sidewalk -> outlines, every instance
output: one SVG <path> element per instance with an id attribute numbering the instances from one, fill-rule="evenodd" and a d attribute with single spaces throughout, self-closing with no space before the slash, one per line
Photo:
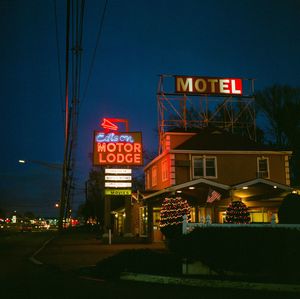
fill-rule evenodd
<path id="1" fill-rule="evenodd" d="M 105 258 L 127 249 L 145 249 L 145 248 L 157 250 L 166 250 L 164 243 L 136 244 L 135 243 L 129 244 L 116 244 L 112 243 L 111 245 L 103 244 L 101 240 L 97 239 L 95 233 L 85 232 L 69 232 L 57 236 L 45 246 L 45 248 L 34 257 L 42 263 L 58 266 L 61 270 L 70 270 L 83 267 L 94 266 L 99 261 Z"/>

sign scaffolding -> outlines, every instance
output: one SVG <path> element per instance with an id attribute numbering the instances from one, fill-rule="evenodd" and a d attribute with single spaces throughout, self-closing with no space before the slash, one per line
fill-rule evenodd
<path id="1" fill-rule="evenodd" d="M 233 133 L 239 131 L 246 135 L 252 140 L 256 140 L 256 128 L 254 98 L 254 79 L 189 76 L 167 75 L 160 75 L 157 93 L 158 121 L 159 143 L 159 153 L 163 152 L 163 137 L 165 132 L 178 128 L 186 130 L 210 126 L 222 128 L 230 131 Z"/>

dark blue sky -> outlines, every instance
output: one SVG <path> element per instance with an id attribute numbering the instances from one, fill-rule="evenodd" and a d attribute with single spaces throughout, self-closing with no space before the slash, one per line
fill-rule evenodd
<path id="1" fill-rule="evenodd" d="M 81 102 L 77 153 L 78 160 L 76 172 L 77 184 L 81 189 L 91 166 L 88 156 L 92 149 L 92 135 L 102 117 L 128 118 L 131 131 L 142 131 L 145 149 L 157 149 L 157 138 L 154 131 L 157 125 L 156 91 L 158 82 L 158 74 L 173 74 L 256 78 L 255 89 L 259 90 L 277 83 L 300 87 L 300 32 L 300 1 L 294 0 L 212 0 L 208 1 L 196 0 L 154 0 L 108 1 L 100 43 L 97 49 L 92 75 L 88 85 L 87 80 L 104 3 L 100 0 L 86 0 L 83 41 L 81 88 L 82 94 L 87 86 L 87 92 Z M 1 79 L 0 98 L 1 112 L 0 207 L 6 210 L 33 211 L 41 215 L 55 215 L 53 205 L 59 199 L 60 187 L 60 172 L 37 164 L 18 165 L 19 158 L 59 163 L 63 161 L 63 123 L 55 28 L 54 0 L 0 0 L 0 30 L 1 42 L 0 53 Z M 64 78 L 65 17 L 66 13 L 65 0 L 57 1 L 59 54 Z M 75 207 L 84 200 L 84 194 L 80 189 L 74 203 Z"/>

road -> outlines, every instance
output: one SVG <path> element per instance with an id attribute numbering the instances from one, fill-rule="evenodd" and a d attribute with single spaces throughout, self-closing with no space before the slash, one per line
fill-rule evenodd
<path id="1" fill-rule="evenodd" d="M 98 260 L 124 249 L 145 247 L 145 245 L 103 245 L 93 234 L 79 233 L 72 233 L 61 235 L 50 233 L 21 233 L 4 236 L 0 234 L 0 263 L 1 267 L 0 278 L 0 298 L 20 298 L 24 299 L 47 298 L 118 298 L 188 298 L 236 298 L 262 298 L 266 299 L 293 298 L 299 298 L 299 294 L 295 295 L 283 293 L 259 292 L 248 290 L 237 290 L 202 288 L 152 284 L 121 281 L 106 281 L 89 279 L 78 269 L 82 267 L 95 264 Z M 42 265 L 35 264 L 29 259 L 48 239 L 52 239 L 42 251 L 34 256 Z M 162 245 L 154 244 L 149 247 L 162 248 Z"/>

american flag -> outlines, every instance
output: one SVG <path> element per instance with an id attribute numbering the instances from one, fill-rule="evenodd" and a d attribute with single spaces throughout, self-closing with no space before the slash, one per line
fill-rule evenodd
<path id="1" fill-rule="evenodd" d="M 207 198 L 207 202 L 210 203 L 211 203 L 216 200 L 220 200 L 221 196 L 222 195 L 218 192 L 210 188 L 209 189 Z"/>

